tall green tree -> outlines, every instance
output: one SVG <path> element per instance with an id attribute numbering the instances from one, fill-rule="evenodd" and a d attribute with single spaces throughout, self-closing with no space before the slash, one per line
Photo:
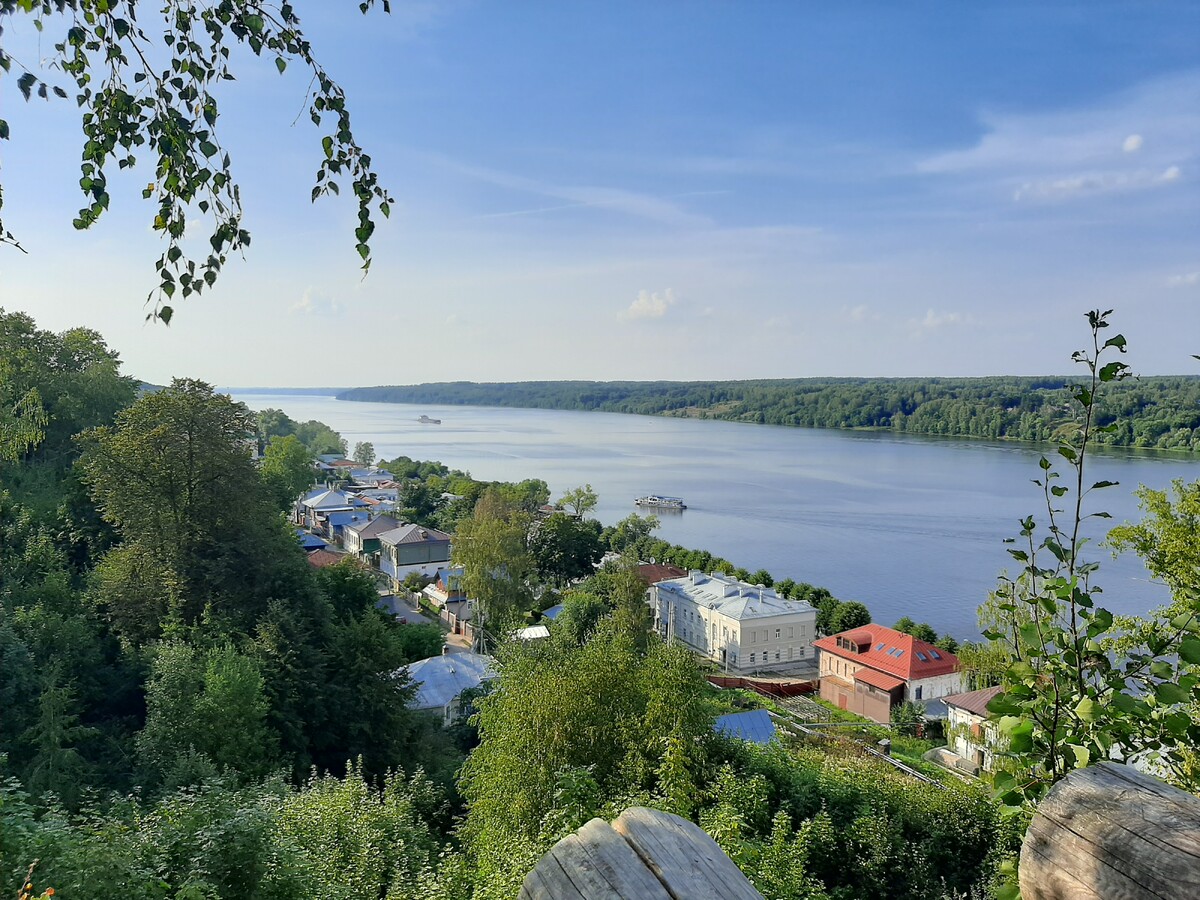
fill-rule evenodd
<path id="1" fill-rule="evenodd" d="M 544 580 L 562 584 L 591 575 L 603 554 L 600 524 L 594 520 L 584 520 L 559 511 L 531 525 L 528 543 L 529 551 L 539 576 Z"/>
<path id="2" fill-rule="evenodd" d="M 312 486 L 315 479 L 313 455 L 295 435 L 272 437 L 266 447 L 260 466 L 260 473 L 277 506 L 282 509 L 289 507 L 304 490 Z"/>
<path id="3" fill-rule="evenodd" d="M 454 564 L 464 566 L 463 589 L 476 603 L 475 621 L 482 640 L 495 641 L 533 603 L 530 582 L 533 566 L 526 544 L 526 521 L 522 514 L 513 512 L 496 492 L 489 492 L 479 501 L 471 518 L 462 522 L 454 536 L 452 555 Z"/>
<path id="4" fill-rule="evenodd" d="M 376 456 L 374 447 L 371 442 L 359 442 L 354 445 L 353 460 L 365 467 L 369 467 L 375 462 Z"/>
<path id="5" fill-rule="evenodd" d="M 830 619 L 830 625 L 831 633 L 837 633 L 870 624 L 871 620 L 871 614 L 865 605 L 856 601 L 851 601 L 840 603 L 834 611 Z"/>
<path id="6" fill-rule="evenodd" d="M 478 702 L 480 743 L 462 769 L 462 789 L 469 806 L 463 834 L 477 870 L 476 881 L 498 896 L 515 889 L 544 849 L 603 810 L 608 803 L 651 802 L 686 814 L 708 772 L 711 720 L 704 703 L 705 683 L 688 652 L 655 642 L 643 653 L 632 637 L 606 618 L 583 645 L 556 638 L 541 647 L 506 645 L 500 652 L 499 677 L 493 690 Z"/>
<path id="7" fill-rule="evenodd" d="M 192 784 L 223 770 L 231 770 L 247 778 L 261 777 L 278 764 L 278 737 L 267 724 L 268 702 L 264 692 L 264 682 L 255 660 L 227 645 L 203 652 L 183 642 L 167 642 L 157 647 L 147 688 L 147 721 L 137 740 L 140 762 L 154 783 L 170 786 Z"/>
<path id="8" fill-rule="evenodd" d="M 583 518 L 595 508 L 598 502 L 598 496 L 589 483 L 567 491 L 563 495 L 559 500 L 557 505 L 568 510 L 575 518 Z"/>
<path id="9" fill-rule="evenodd" d="M 22 736 L 21 740 L 35 751 L 26 769 L 25 784 L 36 796 L 46 792 L 53 793 L 71 808 L 75 808 L 86 784 L 88 764 L 77 748 L 80 743 L 96 734 L 96 729 L 81 725 L 78 716 L 79 707 L 75 692 L 69 683 L 63 683 L 57 670 L 52 670 L 39 698 L 37 721 Z"/>
<path id="10" fill-rule="evenodd" d="M 151 601 L 139 579 L 156 566 L 155 582 L 173 590 L 159 604 L 175 604 L 171 612 L 187 625 L 197 623 L 207 608 L 214 619 L 247 629 L 271 599 L 299 589 L 298 565 L 302 563 L 291 536 L 274 509 L 247 447 L 255 428 L 248 410 L 203 382 L 177 378 L 167 389 L 145 395 L 119 415 L 115 426 L 95 428 L 83 436 L 86 448 L 81 462 L 85 477 L 103 517 L 118 528 L 124 541 L 121 566 L 109 567 L 108 595 L 121 603 L 129 594 Z"/>

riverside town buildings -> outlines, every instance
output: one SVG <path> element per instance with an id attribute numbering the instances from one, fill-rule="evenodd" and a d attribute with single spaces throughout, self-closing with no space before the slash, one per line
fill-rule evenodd
<path id="1" fill-rule="evenodd" d="M 678 640 L 731 673 L 785 673 L 812 666 L 814 655 L 812 646 L 816 633 L 816 610 L 806 602 L 782 598 L 770 588 L 743 583 L 732 577 L 716 573 L 707 575 L 695 569 L 683 577 L 660 581 L 648 589 L 656 630 L 666 641 Z"/>

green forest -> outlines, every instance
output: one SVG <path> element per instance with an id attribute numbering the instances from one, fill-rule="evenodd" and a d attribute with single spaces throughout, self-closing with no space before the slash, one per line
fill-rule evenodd
<path id="1" fill-rule="evenodd" d="M 337 394 L 343 400 L 583 410 L 709 418 L 765 424 L 826 428 L 888 429 L 903 433 L 1046 442 L 1062 440 L 1079 430 L 1078 408 L 1071 402 L 1070 377 L 1004 377 L 974 378 L 828 378 L 695 382 L 541 382 L 485 383 L 462 382 L 354 388 Z M 1114 429 L 1093 435 L 1094 442 L 1113 446 L 1194 451 L 1200 448 L 1200 377 L 1158 376 L 1125 380 L 1106 393 L 1096 409 L 1098 426 L 1114 425 Z"/>

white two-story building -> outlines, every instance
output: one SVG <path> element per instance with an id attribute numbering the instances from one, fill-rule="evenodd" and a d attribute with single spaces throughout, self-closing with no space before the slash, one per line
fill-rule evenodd
<path id="1" fill-rule="evenodd" d="M 683 577 L 661 581 L 649 587 L 649 601 L 653 610 L 655 627 L 664 640 L 681 642 L 730 672 L 739 674 L 784 672 L 812 665 L 814 660 L 813 640 L 816 636 L 816 609 L 807 603 L 781 597 L 772 589 L 744 583 L 732 577 L 716 573 L 710 575 L 694 570 Z"/>

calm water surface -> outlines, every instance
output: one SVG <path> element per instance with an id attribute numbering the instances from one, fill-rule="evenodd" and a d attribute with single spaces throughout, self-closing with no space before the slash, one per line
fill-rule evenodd
<path id="1" fill-rule="evenodd" d="M 635 511 L 633 498 L 652 493 L 684 497 L 687 511 L 661 515 L 660 538 L 710 552 L 746 568 L 827 587 L 839 598 L 863 600 L 884 625 L 906 615 L 962 637 L 977 635 L 975 610 L 1010 561 L 1002 539 L 1017 536 L 1019 517 L 1039 513 L 1040 492 L 1029 480 L 1038 476 L 1039 449 L 1023 445 L 588 412 L 350 402 L 319 396 L 234 393 L 252 409 L 280 408 L 295 420 L 319 419 L 340 432 L 350 444 L 371 440 L 380 458 L 434 459 L 484 480 L 545 479 L 554 495 L 588 482 L 600 495 L 596 516 L 607 525 Z M 1162 455 L 1110 452 L 1094 457 L 1088 479 L 1120 481 L 1120 486 L 1096 492 L 1093 508 L 1109 510 L 1116 522 L 1140 517 L 1132 491 L 1139 483 L 1164 490 L 1174 478 L 1200 479 L 1195 461 Z M 1169 599 L 1165 587 L 1152 583 L 1136 556 L 1112 560 L 1104 548 L 1092 547 L 1092 558 L 1102 560 L 1103 603 L 1115 612 L 1142 613 Z M 441 425 L 418 424 L 421 414 L 443 420 Z M 1105 523 L 1094 519 L 1098 539 Z"/>

